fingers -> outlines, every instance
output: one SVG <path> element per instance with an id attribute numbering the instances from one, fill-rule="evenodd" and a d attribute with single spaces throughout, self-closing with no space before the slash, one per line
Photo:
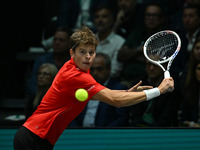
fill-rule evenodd
<path id="1" fill-rule="evenodd" d="M 137 86 L 137 91 L 142 91 L 143 89 L 140 85 L 138 88 Z"/>
<path id="2" fill-rule="evenodd" d="M 142 81 L 139 81 L 138 83 L 128 90 L 129 91 L 133 91 L 131 92 L 136 91 L 137 91 L 137 89 L 142 83 Z"/>
<path id="3" fill-rule="evenodd" d="M 141 79 L 134 87 L 139 87 L 142 83 Z"/>
<path id="4" fill-rule="evenodd" d="M 168 78 L 165 78 L 159 86 L 159 91 L 160 89 L 161 94 L 163 94 L 167 92 L 172 92 L 174 89 L 174 81 L 172 77 Z"/>
<path id="5" fill-rule="evenodd" d="M 174 88 L 173 87 L 169 87 L 168 90 L 168 92 L 173 92 Z"/>
<path id="6" fill-rule="evenodd" d="M 168 89 L 168 92 L 173 92 L 174 88 L 174 81 L 172 77 L 168 78 L 170 81 L 169 85 L 170 83 L 170 85 Z"/>
<path id="7" fill-rule="evenodd" d="M 148 89 L 152 89 L 154 87 L 152 86 L 138 86 L 137 89 L 137 91 L 142 91 Z"/>

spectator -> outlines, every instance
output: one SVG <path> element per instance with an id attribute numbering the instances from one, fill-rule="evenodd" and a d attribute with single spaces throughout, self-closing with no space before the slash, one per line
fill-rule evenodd
<path id="1" fill-rule="evenodd" d="M 37 57 L 33 65 L 32 73 L 28 84 L 28 93 L 33 95 L 36 93 L 37 87 L 36 89 L 37 84 L 36 79 L 36 75 L 38 70 L 41 65 L 41 64 L 46 63 L 51 63 L 56 65 L 59 70 L 65 62 L 70 59 L 69 48 L 68 39 L 69 41 L 70 34 L 71 34 L 69 30 L 62 28 L 58 28 L 55 32 L 54 36 L 53 45 L 53 53 L 50 53 Z"/>
<path id="2" fill-rule="evenodd" d="M 125 38 L 127 38 L 129 34 L 132 30 L 136 28 L 136 26 L 140 24 L 141 22 L 141 18 L 140 20 L 141 14 L 141 6 L 138 2 L 137 0 L 117 0 L 118 10 L 117 12 L 117 16 L 116 20 L 114 24 L 114 31 L 115 33 L 120 35 Z"/>
<path id="3" fill-rule="evenodd" d="M 173 67 L 171 68 L 176 74 L 174 75 L 178 76 L 181 75 L 184 68 L 190 56 L 191 51 L 194 43 L 197 38 L 200 37 L 200 9 L 199 5 L 195 4 L 187 4 L 183 9 L 183 13 L 182 18 L 184 27 L 184 31 L 180 36 L 182 43 L 181 49 L 180 53 L 175 60 L 174 63 Z"/>
<path id="4" fill-rule="evenodd" d="M 181 79 L 182 79 L 181 86 L 186 88 L 182 91 L 183 98 L 183 102 L 181 110 L 182 114 L 181 115 L 181 123 L 179 124 L 183 125 L 184 121 L 192 121 L 197 123 L 199 118 L 199 111 L 198 107 L 199 101 L 198 94 L 199 96 L 199 81 L 200 81 L 198 77 L 199 75 L 199 71 L 200 53 L 200 38 L 195 41 L 195 42 L 192 49 L 189 61 L 185 67 L 184 72 Z M 185 77 L 184 75 L 185 73 Z"/>
<path id="5" fill-rule="evenodd" d="M 199 88 L 200 78 L 200 61 L 198 61 L 194 63 L 193 66 L 190 66 L 190 69 L 188 73 L 187 79 L 185 83 L 184 99 L 183 102 L 181 109 L 181 115 L 180 124 L 181 126 L 196 127 L 200 127 L 200 116 L 199 103 L 200 105 L 199 96 L 199 92 L 200 86 Z"/>
<path id="6" fill-rule="evenodd" d="M 106 54 L 110 57 L 111 61 L 111 76 L 113 76 L 115 78 L 119 77 L 122 69 L 123 65 L 122 63 L 118 62 L 117 57 L 118 52 L 121 47 L 124 43 L 125 39 L 122 37 L 113 32 L 112 27 L 113 29 L 114 20 L 114 16 L 113 12 L 109 7 L 105 6 L 100 6 L 96 9 L 94 17 L 94 22 L 97 32 L 97 34 L 96 34 L 99 41 L 99 44 L 97 45 L 96 52 L 101 52 Z"/>
<path id="7" fill-rule="evenodd" d="M 187 79 L 185 78 L 187 78 L 188 74 L 188 72 L 192 72 L 191 68 L 192 70 L 191 66 L 195 66 L 193 65 L 198 61 L 200 61 L 200 49 L 199 51 L 200 45 L 200 38 L 198 38 L 194 43 L 191 53 L 189 60 L 186 62 L 185 63 L 184 69 L 183 70 L 179 77 L 180 83 L 180 87 L 183 87 L 184 87 L 185 83 L 186 80 L 189 80 Z M 181 91 L 184 93 L 184 90 Z M 184 88 L 180 88 L 182 89 Z"/>
<path id="8" fill-rule="evenodd" d="M 180 104 L 179 99 L 177 94 L 177 90 L 173 90 L 175 91 L 171 93 L 166 93 L 166 94 L 156 98 L 152 99 L 152 101 L 143 102 L 136 105 L 132 106 L 131 111 L 131 126 L 140 127 L 167 127 L 178 126 L 178 121 L 177 117 L 179 105 Z M 143 77 L 138 79 L 143 81 L 142 85 L 150 85 L 154 87 L 158 86 L 162 80 L 164 76 L 163 70 L 158 66 L 151 63 L 147 60 L 146 61 L 146 68 L 145 66 L 146 73 Z"/>
<path id="9" fill-rule="evenodd" d="M 186 37 L 188 42 L 187 43 L 187 51 L 189 51 L 189 53 L 192 49 L 193 44 L 196 39 L 196 38 L 200 36 L 200 10 L 198 5 L 193 4 L 189 4 L 185 6 L 183 12 L 183 23 L 185 28 L 186 34 L 185 32 L 185 37 Z"/>
<path id="10" fill-rule="evenodd" d="M 30 95 L 28 101 L 27 100 L 26 111 L 26 118 L 27 118 L 32 115 L 32 114 L 36 109 L 45 94 L 51 85 L 53 81 L 53 80 L 56 75 L 58 71 L 57 67 L 53 64 L 47 63 L 45 63 L 41 65 L 37 73 L 37 91 L 35 95 Z"/>
<path id="11" fill-rule="evenodd" d="M 103 102 L 101 102 L 97 100 L 91 100 L 93 101 L 89 101 L 87 105 L 81 114 L 74 120 L 72 122 L 69 126 L 93 127 L 117 127 L 128 126 L 129 122 L 129 110 L 127 107 L 123 108 L 117 108 L 113 106 L 107 104 Z M 97 53 L 92 66 L 91 67 L 91 74 L 97 82 L 107 87 L 108 88 L 115 90 L 124 90 L 128 88 L 126 87 L 111 77 L 111 62 L 109 56 L 105 54 L 101 53 Z"/>
<path id="12" fill-rule="evenodd" d="M 152 4 L 147 5 L 144 11 L 144 24 L 140 26 L 131 32 L 129 36 L 126 40 L 125 43 L 119 51 L 118 56 L 118 60 L 124 64 L 122 75 L 124 79 L 129 81 L 140 76 L 145 73 L 145 58 L 143 54 L 143 45 L 146 40 L 153 34 L 164 29 L 166 29 L 165 26 L 165 19 L 164 15 L 160 6 L 154 3 L 150 3 Z"/>
<path id="13" fill-rule="evenodd" d="M 74 1 L 68 0 L 62 0 L 61 3 L 60 11 L 58 17 L 58 25 L 64 27 L 66 27 L 72 29 L 80 28 L 82 26 L 87 26 L 93 29 L 94 27 L 92 19 L 92 14 L 93 14 L 95 9 L 98 5 L 105 4 L 109 4 L 110 0 L 72 0 Z"/>

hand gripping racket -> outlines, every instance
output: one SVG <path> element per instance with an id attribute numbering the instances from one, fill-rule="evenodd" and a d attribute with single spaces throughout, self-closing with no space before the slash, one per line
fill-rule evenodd
<path id="1" fill-rule="evenodd" d="M 180 38 L 177 33 L 173 32 L 175 31 L 166 30 L 165 31 L 161 31 L 154 34 L 146 40 L 143 50 L 145 56 L 149 61 L 158 66 L 161 67 L 164 72 L 164 76 L 165 78 L 169 78 L 170 76 L 169 70 L 174 59 L 177 55 L 179 51 L 181 46 L 181 42 Z M 162 64 L 168 62 L 166 70 Z"/>

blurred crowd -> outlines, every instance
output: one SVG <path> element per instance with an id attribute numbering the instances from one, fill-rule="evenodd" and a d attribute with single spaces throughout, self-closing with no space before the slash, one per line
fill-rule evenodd
<path id="1" fill-rule="evenodd" d="M 26 118 L 30 116 L 37 107 L 45 93 L 50 86 L 56 74 L 65 62 L 70 59 L 69 50 L 70 46 L 68 42 L 70 36 L 74 31 L 82 26 L 88 26 L 96 35 L 99 43 L 96 49 L 97 54 L 91 69 L 91 75 L 101 84 L 111 89 L 122 90 L 129 88 L 142 80 L 142 85 L 150 85 L 154 87 L 158 86 L 164 77 L 162 69 L 148 61 L 144 56 L 143 51 L 143 45 L 148 38 L 155 33 L 164 30 L 173 30 L 181 37 L 181 49 L 174 61 L 170 70 L 171 75 L 175 82 L 175 90 L 153 99 L 130 107 L 120 108 L 116 108 L 102 102 L 96 101 L 89 101 L 83 112 L 70 124 L 69 128 L 76 127 L 200 127 L 200 0 L 90 0 L 50 0 L 41 2 L 31 1 L 30 3 L 18 4 L 19 9 L 14 8 L 13 17 L 14 21 L 8 21 L 9 25 L 6 29 L 6 51 L 1 54 L 1 63 L 1 100 L 9 98 L 21 98 L 25 99 L 24 114 Z"/>

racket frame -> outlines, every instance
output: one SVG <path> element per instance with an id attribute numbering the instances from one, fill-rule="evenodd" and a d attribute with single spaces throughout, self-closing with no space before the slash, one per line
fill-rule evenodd
<path id="1" fill-rule="evenodd" d="M 164 30 L 159 32 L 158 32 L 149 37 L 146 41 L 143 47 L 144 56 L 151 62 L 154 64 L 159 66 L 164 72 L 164 76 L 165 78 L 169 78 L 170 76 L 170 75 L 169 71 L 172 63 L 174 59 L 177 55 L 180 50 L 181 46 L 181 41 L 179 36 L 176 32 L 169 30 Z M 157 61 L 153 60 L 152 59 L 148 57 L 146 49 L 147 49 L 147 46 L 149 42 L 159 34 L 163 33 L 164 32 L 168 32 L 166 33 L 174 34 L 176 36 L 178 43 L 178 45 L 175 52 L 174 52 L 172 56 L 167 59 L 161 61 Z M 168 62 L 166 70 L 165 68 L 164 68 L 162 64 Z"/>

